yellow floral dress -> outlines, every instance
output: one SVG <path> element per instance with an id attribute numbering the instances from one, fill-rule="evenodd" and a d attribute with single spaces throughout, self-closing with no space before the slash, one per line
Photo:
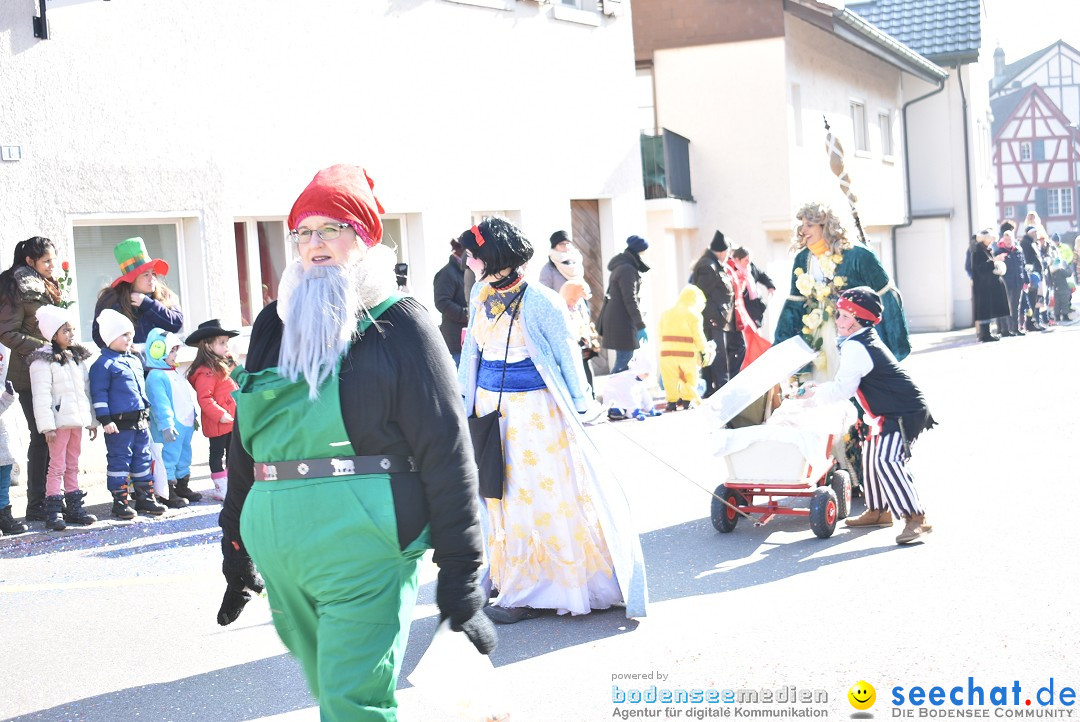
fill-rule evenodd
<path id="1" fill-rule="evenodd" d="M 600 528 L 590 494 L 590 480 L 579 448 L 551 392 L 546 388 L 524 391 L 503 391 L 501 405 L 506 481 L 503 500 L 486 499 L 491 531 L 488 540 L 490 575 L 500 594 L 494 605 L 505 607 L 527 607 L 556 610 L 560 613 L 585 614 L 594 609 L 604 609 L 624 601 L 614 574 L 611 556 Z M 521 289 L 520 285 L 502 292 L 486 287 L 479 294 L 473 333 L 484 361 L 513 364 L 529 359 L 523 322 L 516 317 L 511 330 L 507 306 Z M 480 387 L 476 391 L 475 413 L 480 416 L 497 408 L 499 390 Z"/>

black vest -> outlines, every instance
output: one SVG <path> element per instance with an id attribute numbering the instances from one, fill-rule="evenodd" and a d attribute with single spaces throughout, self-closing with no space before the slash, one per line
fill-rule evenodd
<path id="1" fill-rule="evenodd" d="M 923 431 L 935 423 L 930 415 L 926 401 L 922 393 L 909 376 L 899 365 L 894 355 L 879 338 L 875 329 L 872 327 L 849 338 L 845 343 L 857 342 L 867 350 L 873 365 L 871 371 L 863 377 L 856 392 L 857 401 L 865 412 L 871 429 L 876 429 L 885 434 L 901 431 L 907 441 L 912 441 Z"/>

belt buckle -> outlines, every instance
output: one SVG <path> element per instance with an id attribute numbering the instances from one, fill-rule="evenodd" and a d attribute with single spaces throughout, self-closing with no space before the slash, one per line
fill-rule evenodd
<path id="1" fill-rule="evenodd" d="M 274 481 L 278 479 L 276 465 L 270 464 L 263 464 L 263 480 L 268 481 Z"/>

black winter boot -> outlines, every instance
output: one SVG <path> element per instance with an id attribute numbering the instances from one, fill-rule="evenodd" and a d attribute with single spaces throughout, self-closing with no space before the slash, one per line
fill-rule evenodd
<path id="1" fill-rule="evenodd" d="M 157 495 L 157 501 L 172 509 L 184 508 L 189 505 L 189 501 L 178 494 L 176 486 L 177 481 L 168 480 L 169 492 L 169 498 L 164 498 Z"/>
<path id="2" fill-rule="evenodd" d="M 43 498 L 39 500 L 28 501 L 25 517 L 27 521 L 46 521 L 45 499 Z"/>
<path id="3" fill-rule="evenodd" d="M 202 494 L 198 492 L 189 489 L 188 486 L 190 479 L 190 474 L 182 477 L 178 477 L 176 481 L 175 493 L 192 503 L 198 502 L 202 500 Z"/>
<path id="4" fill-rule="evenodd" d="M 66 529 L 66 525 L 62 516 L 63 510 L 63 496 L 59 495 L 47 496 L 45 500 L 46 516 L 46 528 L 57 531 Z"/>
<path id="5" fill-rule="evenodd" d="M 97 521 L 97 517 L 87 512 L 84 508 L 83 499 L 87 493 L 83 491 L 66 492 L 64 496 L 66 507 L 63 516 L 64 520 L 72 524 L 85 525 L 91 525 Z"/>
<path id="6" fill-rule="evenodd" d="M 151 482 L 133 482 L 135 501 L 135 511 L 152 516 L 161 516 L 167 509 L 167 507 L 157 502 L 151 488 Z"/>
<path id="7" fill-rule="evenodd" d="M 12 515 L 10 504 L 0 509 L 0 535 L 16 535 L 25 533 L 29 530 L 28 526 L 15 520 Z"/>
<path id="8" fill-rule="evenodd" d="M 114 500 L 111 509 L 111 515 L 116 518 L 124 520 L 133 520 L 137 515 L 136 511 L 129 504 L 129 498 L 128 487 L 125 483 L 120 489 L 111 492 Z"/>

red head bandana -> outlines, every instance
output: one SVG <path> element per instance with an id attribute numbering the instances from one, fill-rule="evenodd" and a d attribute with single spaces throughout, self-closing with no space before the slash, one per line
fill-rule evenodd
<path id="1" fill-rule="evenodd" d="M 877 325 L 881 320 L 881 316 L 874 313 L 857 304 L 849 298 L 842 296 L 837 300 L 836 306 L 837 310 L 841 310 L 849 313 L 858 319 L 865 320 Z"/>
<path id="2" fill-rule="evenodd" d="M 349 223 L 363 243 L 370 247 L 380 243 L 383 233 L 383 228 L 379 214 L 386 212 L 373 193 L 374 184 L 364 169 L 358 166 L 339 164 L 319 171 L 293 204 L 288 220 L 288 229 L 295 229 L 306 218 L 312 216 L 324 216 Z"/>
<path id="3" fill-rule="evenodd" d="M 478 247 L 482 247 L 486 241 L 477 225 L 472 225 L 471 230 L 474 236 Z"/>

